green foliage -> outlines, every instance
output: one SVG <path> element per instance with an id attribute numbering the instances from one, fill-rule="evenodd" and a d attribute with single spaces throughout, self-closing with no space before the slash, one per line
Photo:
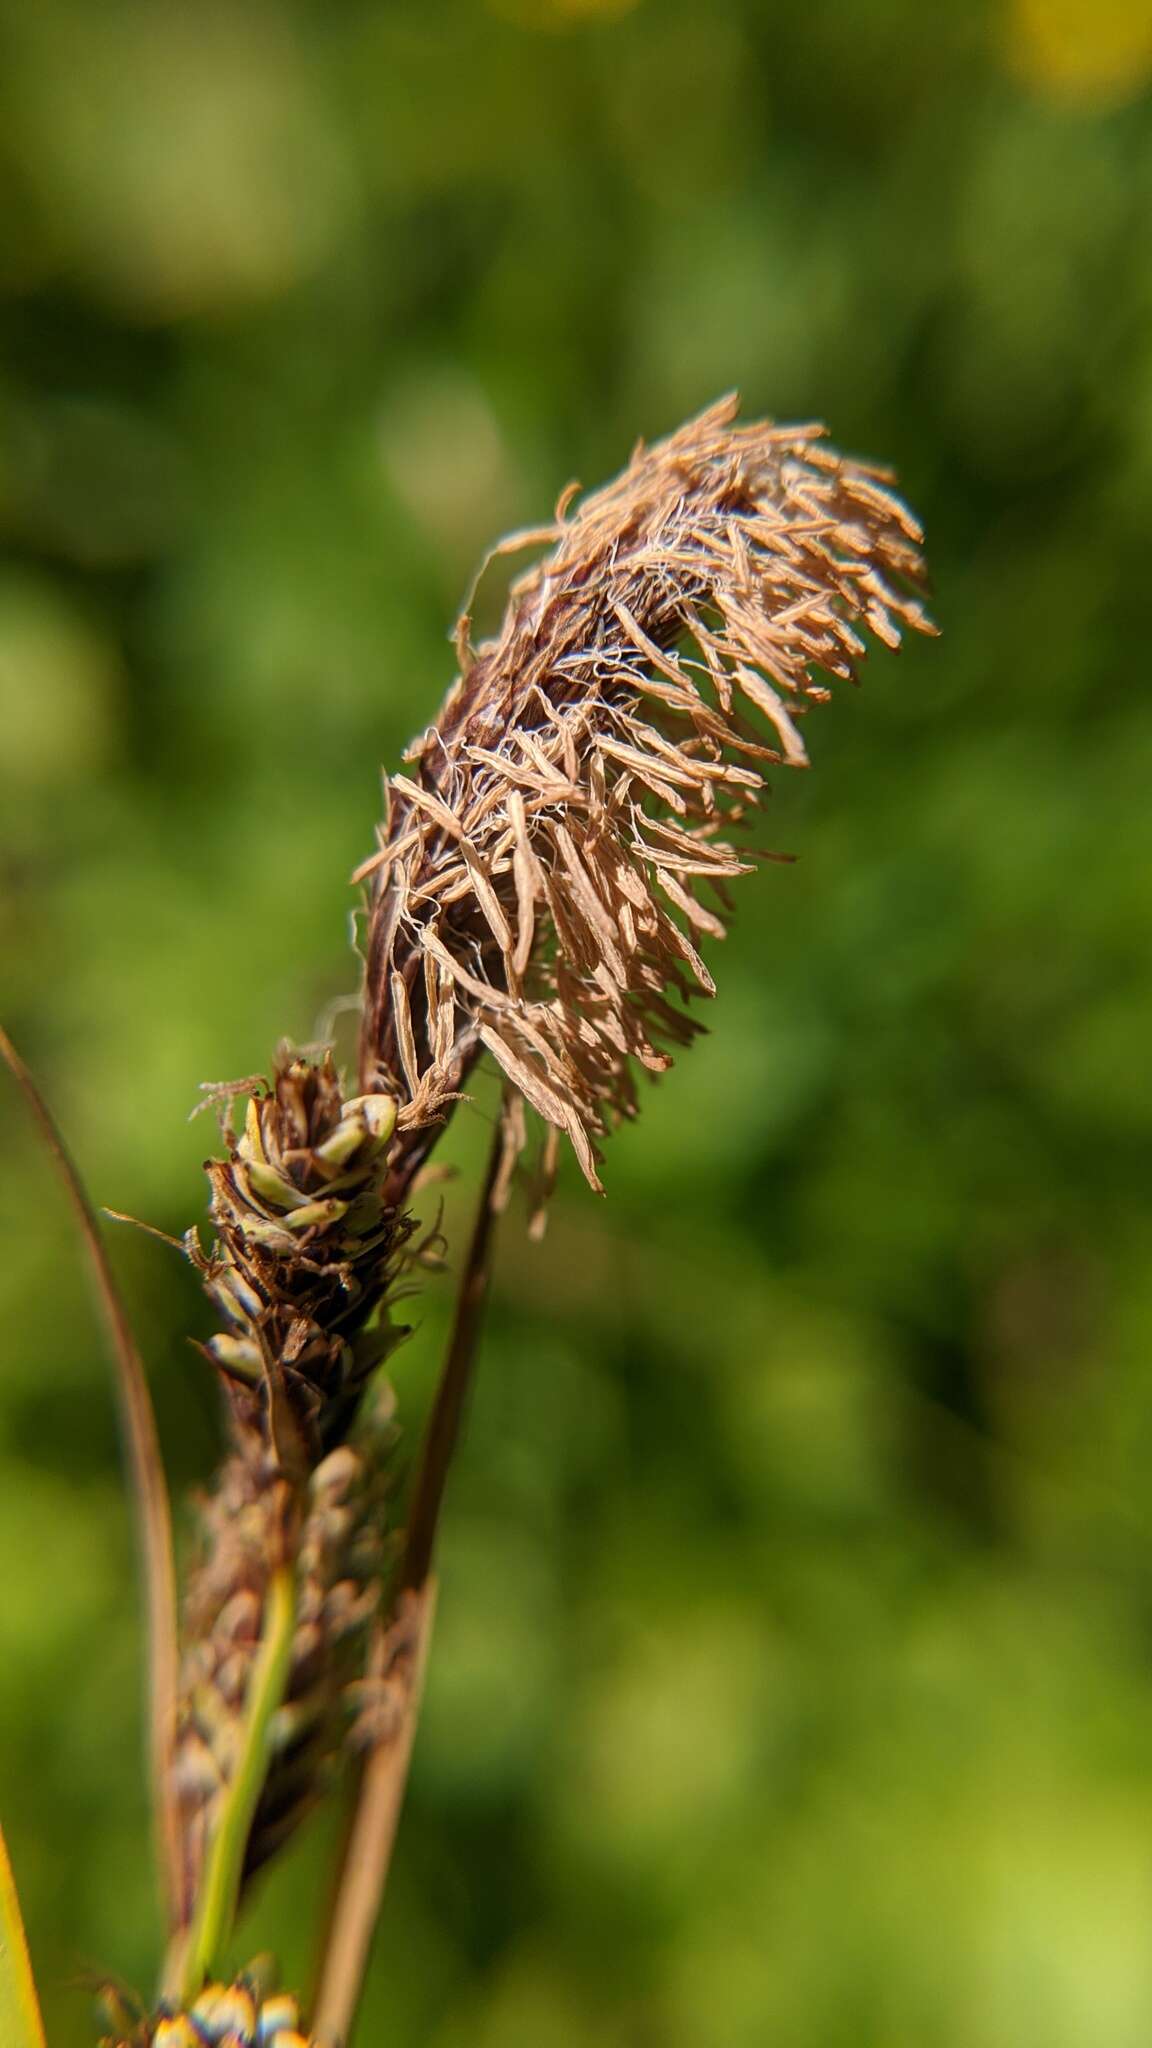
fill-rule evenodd
<path id="1" fill-rule="evenodd" d="M 446 634 L 483 546 L 735 383 L 750 411 L 827 418 L 841 447 L 892 460 L 927 526 L 943 640 L 882 663 L 807 725 L 812 775 L 780 776 L 770 843 L 802 858 L 743 886 L 707 1041 L 665 1080 L 608 1155 L 606 1204 L 566 1173 L 542 1248 L 505 1224 L 486 1354 L 448 1514 L 437 1639 L 412 1790 L 367 1999 L 365 2036 L 405 2048 L 1066 2048 L 1137 2048 L 1152 2028 L 1152 1516 L 1152 1205 L 1148 1196 L 1152 706 L 1144 676 L 1152 488 L 1152 125 L 1144 7 L 1005 0 L 950 11 L 901 0 L 767 7 L 758 0 L 516 0 L 153 8 L 141 0 L 10 2 L 0 96 L 0 526 L 0 1013 L 43 1083 L 97 1199 L 180 1233 L 202 1207 L 197 1084 L 266 1069 L 279 1034 L 313 1037 L 331 1000 L 352 989 L 345 876 L 371 848 L 379 769 L 430 716 L 453 665 Z M 55 2048 L 91 2041 L 83 1971 L 107 1966 L 147 1989 L 156 1958 L 131 1553 L 106 1370 L 68 1215 L 6 1089 L 0 1280 L 0 1788 Z M 124 1235 L 112 1248 L 135 1313 L 177 1485 L 204 1477 L 216 1443 L 194 1276 L 153 1241 Z M 304 1978 L 333 1815 L 261 1891 L 243 1938 Z M 408 1417 L 427 1395 L 448 1306 L 435 1279 L 396 1378 Z M 490 1104 L 481 1097 L 450 1140 L 476 1177 Z M 465 1189 L 448 1191 L 448 1240 L 465 1242 Z"/>

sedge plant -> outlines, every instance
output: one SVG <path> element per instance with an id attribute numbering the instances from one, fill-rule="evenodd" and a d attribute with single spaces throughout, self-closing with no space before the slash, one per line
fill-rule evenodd
<path id="1" fill-rule="evenodd" d="M 433 721 L 389 778 L 375 847 L 356 874 L 365 894 L 358 1072 L 343 1077 L 332 1056 L 279 1048 L 267 1080 L 217 1091 L 222 1150 L 207 1163 L 209 1233 L 183 1239 L 219 1325 L 204 1350 L 224 1411 L 225 1452 L 195 1515 L 191 1560 L 178 1586 L 166 1486 L 144 1374 L 91 1207 L 48 1112 L 13 1047 L 4 1048 L 74 1198 L 111 1330 L 147 1586 L 151 1755 L 157 1866 L 169 1936 L 154 1988 L 106 1997 L 105 2048 L 343 2048 L 349 2043 L 403 1798 L 433 1615 L 435 1536 L 476 1352 L 495 1225 L 531 1144 L 530 1229 L 539 1232 L 562 1143 L 599 1192 L 605 1138 L 638 1110 L 637 1075 L 662 1073 L 702 1029 L 696 1006 L 716 990 L 704 953 L 727 929 L 733 883 L 761 859 L 750 838 L 773 768 L 806 766 L 801 715 L 857 674 L 869 637 L 896 648 L 905 629 L 927 632 L 919 526 L 882 470 L 837 455 L 818 426 L 740 425 L 730 398 L 633 458 L 613 484 L 584 498 L 566 491 L 548 525 L 501 543 L 496 554 L 534 545 L 540 559 L 512 585 L 499 632 L 474 647 L 467 610 L 456 628 L 459 673 Z M 430 1154 L 483 1059 L 499 1069 L 503 1105 L 460 1274 L 452 1334 L 426 1431 L 403 1485 L 388 1361 L 406 1333 L 395 1309 L 445 1248 L 415 1213 Z M 259 1963 L 236 1971 L 246 1891 L 309 1813 L 352 1776 L 356 1795 L 309 2012 Z M 13 1882 L 0 1860 L 0 2012 L 5 2048 L 40 2048 L 43 2038 Z"/>

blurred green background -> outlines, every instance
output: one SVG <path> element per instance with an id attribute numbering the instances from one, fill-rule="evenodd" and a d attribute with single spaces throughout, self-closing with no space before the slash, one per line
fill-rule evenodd
<path id="1" fill-rule="evenodd" d="M 1152 862 L 1149 553 L 1152 541 L 1152 21 L 1146 0 L 1003 0 L 952 9 L 915 0 L 455 0 L 442 7 L 349 0 L 2 0 L 0 83 L 0 1010 L 53 1101 L 97 1199 L 178 1233 L 201 1212 L 209 1123 L 185 1121 L 200 1083 L 261 1070 L 281 1032 L 305 1041 L 355 980 L 347 874 L 372 845 L 380 768 L 429 717 L 454 667 L 446 632 L 483 546 L 733 385 L 750 411 L 827 418 L 841 446 L 893 462 L 927 523 L 942 641 L 910 647 L 809 721 L 812 775 L 778 779 L 771 835 L 802 859 L 743 885 L 707 1039 L 611 1146 L 604 1204 L 568 1169 L 541 1249 L 509 1218 L 477 1401 L 451 1499 L 431 1687 L 362 2038 L 403 2048 L 1128 2048 L 1152 2039 Z M 138 1622 L 108 1371 L 62 1200 L 8 1082 L 0 1090 L 0 1792 L 56 2048 L 92 2039 L 83 1972 L 108 1966 L 147 1986 L 156 1953 L 142 1784 Z M 206 1325 L 191 1272 L 154 1241 L 119 1231 L 112 1246 L 148 1356 L 176 1481 L 202 1480 L 218 1440 L 208 1374 L 185 1338 Z M 318 1825 L 260 1896 L 246 1932 L 303 1980 L 332 1823 Z M 434 1281 L 395 1379 L 411 1422 L 427 1399 L 450 1289 Z M 447 1149 L 471 1171 L 491 1107 L 482 1094 Z"/>

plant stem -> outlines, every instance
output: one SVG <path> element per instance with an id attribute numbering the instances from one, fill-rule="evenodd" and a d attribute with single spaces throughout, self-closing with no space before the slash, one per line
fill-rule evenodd
<path id="1" fill-rule="evenodd" d="M 423 1687 L 436 1595 L 431 1565 L 447 1479 L 475 1366 L 476 1352 L 489 1281 L 494 1217 L 493 1200 L 503 1145 L 496 1129 L 457 1297 L 448 1349 L 425 1434 L 409 1512 L 407 1534 L 393 1596 L 397 1607 L 406 1600 L 416 1603 L 414 1634 L 400 1725 L 372 1751 L 362 1773 L 350 1832 L 344 1849 L 330 1929 L 322 1961 L 314 2022 L 315 2038 L 327 2048 L 344 2048 L 354 2021 L 404 1797 Z"/>
<path id="2" fill-rule="evenodd" d="M 403 1803 L 419 1713 L 436 1601 L 436 1581 L 429 1578 L 417 1594 L 408 1596 L 416 1602 L 414 1633 L 403 1711 L 399 1726 L 387 1741 L 378 1744 L 365 1765 L 342 1870 L 331 1934 L 325 1953 L 313 2025 L 313 2038 L 325 2048 L 344 2048 L 353 2025 Z"/>
<path id="3" fill-rule="evenodd" d="M 273 1572 L 268 1583 L 261 1640 L 251 1675 L 236 1772 L 227 1793 L 209 1851 L 195 1913 L 180 1963 L 180 1996 L 186 2005 L 197 1996 L 206 1978 L 218 1971 L 222 1950 L 234 1921 L 241 1886 L 245 1851 L 266 1773 L 271 1720 L 282 1700 L 291 1662 L 296 1610 L 294 1574 L 291 1564 L 282 1562 Z"/>
<path id="4" fill-rule="evenodd" d="M 496 1128 L 459 1289 L 449 1346 L 426 1430 L 409 1510 L 407 1531 L 398 1580 L 400 1590 L 419 1590 L 429 1576 L 448 1472 L 461 1427 L 463 1413 L 474 1370 L 477 1345 L 490 1276 L 490 1250 L 495 1217 L 492 1202 L 502 1151 L 500 1128 Z"/>

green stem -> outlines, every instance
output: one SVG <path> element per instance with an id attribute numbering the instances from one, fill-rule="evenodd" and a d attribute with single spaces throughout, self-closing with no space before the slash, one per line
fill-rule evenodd
<path id="1" fill-rule="evenodd" d="M 180 1995 L 186 2005 L 199 1994 L 206 1979 L 218 1973 L 239 1900 L 246 1847 L 266 1775 L 271 1719 L 282 1702 L 290 1667 L 295 1623 L 295 1584 L 291 1565 L 277 1567 L 268 1584 L 261 1640 L 250 1679 L 237 1770 L 228 1790 L 212 1841 L 181 1967 Z"/>

